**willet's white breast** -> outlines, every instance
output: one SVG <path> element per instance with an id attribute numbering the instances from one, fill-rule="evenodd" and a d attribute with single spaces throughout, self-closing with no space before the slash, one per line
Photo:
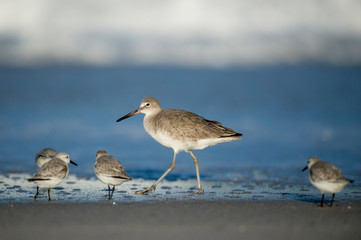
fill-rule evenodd
<path id="1" fill-rule="evenodd" d="M 77 166 L 76 162 L 71 161 L 67 153 L 58 153 L 54 158 L 46 163 L 40 167 L 36 175 L 32 178 L 28 179 L 29 182 L 34 182 L 38 185 L 36 194 L 33 199 L 35 200 L 39 193 L 39 187 L 41 188 L 48 189 L 48 200 L 51 201 L 50 194 L 50 188 L 54 187 L 61 183 L 67 176 L 69 172 L 68 164 L 71 163 Z"/>
<path id="2" fill-rule="evenodd" d="M 124 182 L 132 180 L 127 174 L 124 169 L 124 168 L 120 162 L 114 157 L 109 155 L 105 150 L 99 150 L 96 155 L 96 162 L 94 166 L 94 170 L 96 175 L 100 181 L 107 185 L 108 185 L 108 199 L 110 200 L 112 197 L 114 192 L 115 186 L 122 184 Z M 112 191 L 110 191 L 110 185 L 113 185 Z"/>
<path id="3" fill-rule="evenodd" d="M 151 137 L 161 144 L 174 150 L 174 154 L 172 164 L 164 174 L 151 186 L 145 190 L 136 192 L 136 194 L 147 194 L 155 189 L 159 183 L 168 173 L 174 169 L 177 153 L 181 151 L 186 151 L 190 153 L 194 161 L 197 177 L 198 187 L 196 193 L 200 193 L 203 192 L 200 182 L 198 160 L 190 150 L 196 150 L 203 149 L 209 146 L 224 142 L 242 139 L 242 134 L 238 133 L 231 129 L 223 126 L 220 122 L 208 120 L 191 112 L 174 109 L 162 109 L 159 103 L 155 98 L 147 97 L 142 100 L 139 108 L 120 118 L 116 121 L 118 122 L 137 114 L 141 113 L 145 114 L 143 124 L 146 131 Z"/>
<path id="4" fill-rule="evenodd" d="M 341 192 L 345 186 L 353 182 L 354 181 L 349 179 L 345 178 L 340 169 L 334 165 L 324 161 L 322 161 L 317 157 L 312 157 L 307 160 L 307 165 L 302 171 L 309 169 L 309 178 L 311 183 L 318 189 L 319 189 L 322 194 L 321 207 L 323 206 L 325 192 L 332 193 L 332 199 L 330 205 L 331 208 L 334 200 L 335 193 Z"/>

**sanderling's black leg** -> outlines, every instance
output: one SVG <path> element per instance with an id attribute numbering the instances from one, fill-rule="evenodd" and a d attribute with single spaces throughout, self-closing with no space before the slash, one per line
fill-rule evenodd
<path id="1" fill-rule="evenodd" d="M 323 207 L 324 197 L 324 193 L 322 194 L 321 207 Z"/>
<path id="2" fill-rule="evenodd" d="M 50 187 L 48 190 L 48 201 L 51 201 L 50 192 Z"/>
<path id="3" fill-rule="evenodd" d="M 330 207 L 332 207 L 335 195 L 335 193 L 333 193 L 332 198 L 330 205 Z"/>
<path id="4" fill-rule="evenodd" d="M 108 185 L 108 199 L 112 198 L 110 196 L 111 189 L 110 191 L 110 185 Z"/>
<path id="5" fill-rule="evenodd" d="M 109 201 L 112 197 L 115 189 L 115 185 L 113 185 L 112 191 L 110 196 L 109 194 Z"/>
<path id="6" fill-rule="evenodd" d="M 34 197 L 33 198 L 34 201 L 37 197 L 39 193 L 39 187 L 37 185 L 37 191 Z"/>

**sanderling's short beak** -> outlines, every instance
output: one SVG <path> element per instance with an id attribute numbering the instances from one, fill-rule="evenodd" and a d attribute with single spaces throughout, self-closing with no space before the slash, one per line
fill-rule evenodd
<path id="1" fill-rule="evenodd" d="M 139 113 L 140 113 L 139 109 L 137 109 L 133 111 L 122 117 L 115 121 L 118 122 L 119 122 L 130 117 Z"/>
<path id="2" fill-rule="evenodd" d="M 304 167 L 306 168 L 303 168 L 302 172 L 308 169 L 308 166 Z"/>
<path id="3" fill-rule="evenodd" d="M 70 163 L 76 166 L 78 166 L 78 164 L 77 164 L 71 160 L 70 159 Z"/>

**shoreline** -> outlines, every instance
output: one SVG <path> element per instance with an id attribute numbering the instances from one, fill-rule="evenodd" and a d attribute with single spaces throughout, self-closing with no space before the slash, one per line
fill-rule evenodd
<path id="1" fill-rule="evenodd" d="M 149 240 L 168 239 L 237 239 L 268 239 L 273 240 L 288 239 L 328 239 L 361 239 L 361 193 L 359 184 L 346 187 L 342 193 L 336 195 L 333 207 L 320 207 L 321 193 L 310 184 L 297 184 L 267 181 L 253 182 L 203 181 L 205 192 L 201 194 L 194 194 L 196 181 L 194 179 L 174 181 L 162 181 L 155 192 L 148 195 L 135 195 L 134 192 L 152 184 L 154 180 L 135 179 L 116 188 L 112 200 L 107 200 L 107 186 L 94 179 L 85 179 L 70 176 L 61 184 L 52 191 L 52 201 L 48 202 L 46 194 L 40 194 L 37 200 L 32 200 L 37 186 L 26 181 L 27 174 L 13 174 L 5 176 L 0 174 L 0 227 L 2 239 L 42 239 L 63 240 L 67 238 L 80 240 L 103 239 L 145 239 Z M 329 204 L 330 196 L 326 194 L 325 205 Z"/>
<path id="2" fill-rule="evenodd" d="M 159 201 L 180 200 L 229 201 L 278 201 L 282 202 L 293 201 L 299 201 L 313 203 L 321 201 L 321 193 L 314 187 L 310 184 L 298 183 L 289 183 L 270 181 L 248 181 L 244 182 L 230 181 L 201 181 L 205 190 L 203 194 L 194 194 L 196 187 L 196 180 L 192 179 L 172 181 L 163 180 L 158 186 L 156 190 L 148 195 L 136 195 L 135 192 L 153 184 L 153 180 L 138 179 L 134 179 L 130 182 L 127 182 L 115 188 L 113 199 L 116 202 L 143 202 L 155 200 Z M 100 202 L 108 193 L 107 186 L 96 179 L 85 179 L 71 175 L 56 187 L 51 189 L 51 196 L 54 201 L 75 203 Z M 23 203 L 31 203 L 36 191 L 36 184 L 30 183 L 26 180 L 29 176 L 28 174 L 11 174 L 7 175 L 0 175 L 0 204 L 4 202 Z M 361 194 L 360 187 L 357 183 L 347 186 L 340 194 L 336 194 L 335 201 L 343 204 L 349 201 L 361 201 Z M 36 201 L 47 201 L 47 191 L 42 189 Z M 325 203 L 331 200 L 331 194 L 325 194 Z"/>

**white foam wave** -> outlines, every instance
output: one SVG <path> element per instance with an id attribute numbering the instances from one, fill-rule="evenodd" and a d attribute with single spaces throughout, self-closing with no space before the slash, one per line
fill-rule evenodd
<path id="1" fill-rule="evenodd" d="M 57 63 L 79 63 L 95 65 L 110 65 L 122 63 L 140 65 L 153 65 L 170 64 L 188 66 L 209 66 L 214 67 L 286 63 L 296 63 L 312 61 L 336 64 L 361 64 L 361 2 L 357 0 L 331 0 L 326 2 L 313 0 L 297 1 L 278 0 L 262 1 L 247 0 L 243 1 L 226 0 L 218 1 L 197 0 L 173 1 L 158 0 L 150 2 L 146 0 L 127 1 L 106 0 L 102 1 L 92 0 L 65 1 L 47 0 L 12 0 L 14 1 L 0 1 L 0 63 L 24 65 L 42 64 L 50 62 Z"/>

